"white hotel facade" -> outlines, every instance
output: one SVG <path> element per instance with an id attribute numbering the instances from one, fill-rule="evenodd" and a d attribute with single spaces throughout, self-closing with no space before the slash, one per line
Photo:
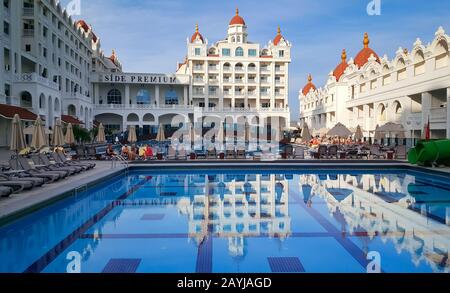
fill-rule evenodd
<path id="1" fill-rule="evenodd" d="M 317 88 L 312 81 L 311 76 L 305 87 L 299 92 L 300 108 L 300 123 L 307 123 L 317 134 L 324 133 L 339 121 L 350 128 L 362 127 L 366 138 L 373 137 L 376 127 L 391 122 L 402 124 L 406 131 L 406 138 L 419 138 L 423 136 L 425 126 L 430 120 L 431 134 L 432 138 L 450 138 L 450 79 L 449 52 L 450 38 L 441 27 L 436 31 L 433 41 L 427 44 L 417 39 L 411 50 L 399 48 L 394 59 L 390 60 L 386 55 L 381 58 L 369 46 L 369 36 L 365 33 L 364 40 L 364 47 L 354 59 L 347 60 L 346 51 L 342 53 L 341 62 L 329 75 L 326 85 L 322 88 Z"/>
<path id="2" fill-rule="evenodd" d="M 210 45 L 197 29 L 187 43 L 187 55 L 184 63 L 178 65 L 176 72 L 172 74 L 148 73 L 124 73 L 120 62 L 115 52 L 109 57 L 105 56 L 101 48 L 100 38 L 96 36 L 91 26 L 84 21 L 74 21 L 56 0 L 2 0 L 0 11 L 2 18 L 0 25 L 0 132 L 8 135 L 0 135 L 0 146 L 8 146 L 10 121 L 14 113 L 27 111 L 42 117 L 47 127 L 52 127 L 57 118 L 72 121 L 75 117 L 85 128 L 92 128 L 95 122 L 100 122 L 113 131 L 124 131 L 131 125 L 139 126 L 142 134 L 155 132 L 159 124 L 169 126 L 177 116 L 202 128 L 206 116 L 232 125 L 242 121 L 257 126 L 279 123 L 281 127 L 290 125 L 290 116 L 288 102 L 289 85 L 288 80 L 291 44 L 278 32 L 274 40 L 264 47 L 248 41 L 247 27 L 243 18 L 236 13 L 229 25 L 226 39 Z"/>

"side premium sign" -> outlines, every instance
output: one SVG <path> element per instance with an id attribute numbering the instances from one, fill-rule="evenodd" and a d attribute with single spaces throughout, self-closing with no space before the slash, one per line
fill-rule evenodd
<path id="1" fill-rule="evenodd" d="M 177 77 L 173 76 L 159 75 L 150 75 L 128 74 L 124 75 L 118 74 L 109 74 L 105 75 L 100 75 L 100 82 L 109 83 L 114 83 L 147 84 L 178 84 Z"/>

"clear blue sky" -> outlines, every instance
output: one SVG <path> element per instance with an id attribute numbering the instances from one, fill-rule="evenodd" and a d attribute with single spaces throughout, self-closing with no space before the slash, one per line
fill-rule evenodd
<path id="1" fill-rule="evenodd" d="M 235 8 L 239 7 L 241 16 L 246 20 L 251 41 L 265 44 L 276 35 L 277 25 L 281 26 L 283 34 L 293 45 L 293 57 L 290 73 L 290 94 L 289 101 L 294 121 L 298 119 L 298 91 L 306 84 L 307 74 L 311 73 L 317 86 L 323 86 L 329 72 L 340 62 L 340 55 L 343 48 L 347 49 L 348 57 L 354 57 L 362 47 L 363 33 L 368 31 L 371 41 L 370 46 L 381 56 L 387 54 L 391 59 L 400 46 L 410 49 L 418 36 L 425 44 L 431 42 L 438 27 L 443 26 L 445 30 L 450 32 L 450 1 L 427 0 L 381 0 L 381 16 L 369 16 L 365 11 L 370 0 L 279 0 L 275 1 L 255 0 L 228 1 L 186 0 L 81 0 L 81 16 L 74 17 L 84 19 L 93 26 L 102 43 L 103 48 L 108 55 L 114 47 L 127 72 L 174 72 L 177 61 L 182 61 L 186 53 L 186 40 L 194 31 L 195 23 L 199 23 L 201 33 L 212 43 L 225 38 L 228 22 L 234 14 Z M 70 0 L 62 0 L 63 5 Z"/>

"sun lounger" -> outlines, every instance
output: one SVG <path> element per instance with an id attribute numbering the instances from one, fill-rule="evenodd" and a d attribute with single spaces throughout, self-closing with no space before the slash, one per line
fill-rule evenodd
<path id="1" fill-rule="evenodd" d="M 338 146 L 336 145 L 331 145 L 328 149 L 328 157 L 335 158 L 337 158 Z"/>
<path id="2" fill-rule="evenodd" d="M 65 164 L 66 165 L 73 165 L 82 167 L 86 169 L 91 169 L 95 167 L 96 165 L 95 163 L 87 162 L 74 161 L 68 160 L 64 154 L 59 152 L 54 152 L 56 153 L 52 153 L 53 157 L 56 162 Z"/>
<path id="3" fill-rule="evenodd" d="M 318 149 L 318 157 L 319 159 L 323 158 L 327 158 L 328 156 L 328 149 L 326 145 L 320 145 Z"/>
<path id="4" fill-rule="evenodd" d="M 226 149 L 226 158 L 229 159 L 235 159 L 236 155 L 234 148 L 234 146 L 227 146 Z"/>
<path id="5" fill-rule="evenodd" d="M 41 162 L 38 155 L 32 155 L 31 158 L 31 160 L 36 168 L 42 170 L 54 172 L 59 173 L 59 174 L 69 176 L 74 174 L 74 170 L 69 170 L 55 169 L 57 168 L 47 166 Z"/>
<path id="6" fill-rule="evenodd" d="M 79 166 L 66 166 L 62 164 L 56 163 L 55 164 L 51 163 L 47 155 L 41 154 L 39 156 L 40 161 L 46 166 L 53 170 L 65 170 L 72 171 L 72 175 L 74 173 L 79 173 L 84 170 L 83 169 L 83 168 Z"/>
<path id="7" fill-rule="evenodd" d="M 16 193 L 20 192 L 24 190 L 28 190 L 33 188 L 33 182 L 29 181 L 11 181 L 0 177 L 0 186 L 3 186 L 10 187 L 14 189 L 14 193 Z"/>
<path id="8" fill-rule="evenodd" d="M 43 170 L 36 168 L 32 168 L 31 166 L 26 159 L 20 156 L 19 155 L 18 161 L 20 165 L 19 170 L 23 170 L 34 177 L 45 178 L 46 178 L 52 182 L 66 177 L 67 173 L 65 171 L 65 175 L 63 175 L 59 172 L 52 172 Z"/>
<path id="9" fill-rule="evenodd" d="M 9 197 L 13 192 L 14 191 L 13 188 L 5 186 L 0 186 L 0 197 Z"/>
<path id="10" fill-rule="evenodd" d="M 34 187 L 38 187 L 42 186 L 45 182 L 46 181 L 42 178 L 32 177 L 21 177 L 16 174 L 12 173 L 13 174 L 8 174 L 0 173 L 0 178 L 11 181 L 28 182 L 32 182 Z"/>

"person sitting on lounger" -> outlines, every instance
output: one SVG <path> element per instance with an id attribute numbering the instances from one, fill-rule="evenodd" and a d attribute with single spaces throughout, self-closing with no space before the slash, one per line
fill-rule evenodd
<path id="1" fill-rule="evenodd" d="M 131 148 L 131 149 L 128 154 L 128 158 L 130 161 L 134 161 L 136 159 L 137 155 L 137 150 L 135 146 L 133 145 Z"/>
<path id="2" fill-rule="evenodd" d="M 122 148 L 121 153 L 124 158 L 128 158 L 129 154 L 129 150 L 127 145 L 124 145 Z"/>
<path id="3" fill-rule="evenodd" d="M 148 145 L 146 145 L 145 150 L 145 155 L 144 153 L 145 160 L 147 160 L 153 158 L 153 154 L 154 156 L 152 148 Z"/>
<path id="4" fill-rule="evenodd" d="M 112 145 L 113 144 L 109 144 L 106 151 L 106 156 L 109 158 L 115 157 L 117 155 L 114 151 Z"/>

